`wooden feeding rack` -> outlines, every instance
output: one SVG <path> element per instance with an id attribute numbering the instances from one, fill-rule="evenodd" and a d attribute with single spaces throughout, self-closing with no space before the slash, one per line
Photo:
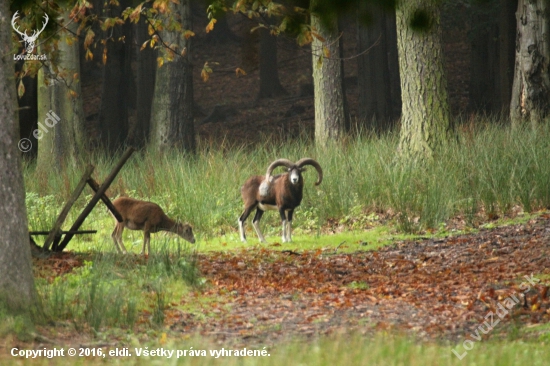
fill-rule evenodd
<path id="1" fill-rule="evenodd" d="M 123 166 L 136 149 L 129 147 L 102 184 L 98 184 L 91 176 L 95 167 L 90 164 L 86 169 L 82 177 L 54 223 L 52 230 L 48 231 L 30 231 L 31 242 L 35 242 L 32 238 L 33 235 L 48 235 L 41 250 L 45 252 L 50 251 L 50 246 L 53 252 L 60 252 L 64 250 L 74 235 L 97 233 L 97 230 L 79 230 L 84 221 L 96 205 L 100 199 L 102 200 L 118 222 L 123 222 L 122 217 L 105 193 Z M 95 193 L 69 230 L 66 231 L 60 230 L 70 210 L 84 189 L 87 183 Z"/>

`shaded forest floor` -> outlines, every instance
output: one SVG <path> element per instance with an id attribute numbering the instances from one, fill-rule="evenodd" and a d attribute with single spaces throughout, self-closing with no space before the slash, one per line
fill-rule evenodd
<path id="1" fill-rule="evenodd" d="M 258 247 L 242 250 L 198 254 L 199 268 L 207 283 L 204 289 L 185 294 L 178 303 L 169 303 L 165 309 L 167 329 L 175 336 L 199 334 L 212 338 L 221 344 L 247 346 L 276 343 L 295 337 L 308 338 L 326 334 L 357 332 L 369 335 L 381 330 L 406 334 L 423 339 L 457 341 L 474 336 L 477 328 L 489 319 L 488 315 L 493 312 L 494 329 L 485 335 L 477 330 L 482 339 L 509 335 L 513 329 L 537 329 L 536 325 L 550 322 L 550 215 L 544 214 L 525 223 L 440 239 L 400 242 L 380 250 L 338 254 L 338 246 L 316 251 L 299 252 Z M 83 264 L 83 255 L 66 252 L 44 260 L 35 260 L 35 266 L 41 274 L 61 275 Z M 511 308 L 499 322 L 499 303 Z M 78 337 L 64 335 L 62 342 L 80 342 Z M 509 305 L 507 297 L 516 298 L 519 303 Z M 144 257 L 136 256 L 136 261 L 145 262 Z M 536 331 L 529 334 L 537 337 Z"/>

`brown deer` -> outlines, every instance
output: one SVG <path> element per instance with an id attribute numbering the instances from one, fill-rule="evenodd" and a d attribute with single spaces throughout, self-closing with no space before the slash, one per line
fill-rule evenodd
<path id="1" fill-rule="evenodd" d="M 122 241 L 122 234 L 125 227 L 131 230 L 142 230 L 144 234 L 143 248 L 141 254 L 145 254 L 145 248 L 147 244 L 147 253 L 150 254 L 150 233 L 155 233 L 161 231 L 167 231 L 175 233 L 191 243 L 195 243 L 192 227 L 188 224 L 183 224 L 170 219 L 164 212 L 160 206 L 152 202 L 142 201 L 127 197 L 118 197 L 113 204 L 124 220 L 118 223 L 115 218 L 116 224 L 112 236 L 116 247 L 119 252 L 127 253 Z"/>

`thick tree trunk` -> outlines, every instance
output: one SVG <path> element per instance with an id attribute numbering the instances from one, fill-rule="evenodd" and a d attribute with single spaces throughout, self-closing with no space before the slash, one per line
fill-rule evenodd
<path id="1" fill-rule="evenodd" d="M 321 147 L 332 141 L 340 140 L 349 128 L 349 122 L 346 116 L 343 70 L 341 56 L 341 41 L 338 30 L 337 21 L 333 21 L 331 29 L 326 28 L 317 16 L 313 13 L 311 17 L 311 27 L 324 38 L 325 43 L 314 37 L 312 44 L 312 54 L 315 108 L 315 143 Z M 315 9 L 317 1 L 313 0 L 310 4 L 311 8 Z"/>
<path id="2" fill-rule="evenodd" d="M 259 54 L 260 62 L 260 89 L 258 99 L 276 97 L 287 94 L 286 90 L 282 86 L 279 79 L 277 60 L 277 37 L 271 34 L 270 33 L 269 29 L 262 28 L 258 30 L 260 33 L 260 50 Z"/>
<path id="3" fill-rule="evenodd" d="M 59 43 L 58 73 L 55 73 L 50 64 L 45 64 L 38 72 L 38 128 L 31 140 L 38 143 L 38 164 L 43 167 L 52 167 L 61 168 L 61 162 L 67 158 L 76 159 L 83 143 L 84 114 L 83 110 L 80 80 L 80 68 L 79 47 L 77 39 L 70 45 L 63 39 L 69 35 L 64 31 L 62 39 Z M 64 16 L 64 24 L 68 24 L 68 29 L 76 33 L 78 24 L 69 20 L 68 11 Z"/>
<path id="4" fill-rule="evenodd" d="M 107 30 L 105 37 L 113 36 L 106 43 L 107 50 L 106 61 L 103 67 L 103 81 L 101 97 L 101 105 L 99 113 L 99 125 L 102 145 L 110 152 L 122 149 L 127 138 L 129 126 L 129 109 L 134 103 L 133 98 L 135 87 L 131 65 L 132 27 L 129 23 L 122 25 L 117 25 L 113 28 Z M 109 4 L 106 10 L 108 16 L 119 16 L 128 4 L 123 2 L 120 6 Z M 124 43 L 119 39 L 124 37 Z"/>
<path id="5" fill-rule="evenodd" d="M 405 2 L 401 2 L 397 12 L 396 18 L 403 108 L 402 112 L 399 151 L 406 157 L 416 159 L 423 159 L 432 157 L 435 152 L 450 139 L 450 113 L 447 94 L 441 42 L 440 17 L 439 1 L 433 0 L 413 0 Z M 420 8 L 425 11 L 429 24 L 425 30 L 415 30 L 409 25 L 414 15 Z"/>
<path id="6" fill-rule="evenodd" d="M 21 163 L 21 153 L 18 149 L 19 133 L 15 106 L 17 105 L 11 48 L 12 43 L 11 36 L 10 14 L 8 2 L 0 2 L 0 9 L 0 175 L 0 303 L 7 305 L 10 311 L 26 311 L 35 303 L 36 295 L 32 271 L 32 265 L 25 202 L 25 194 Z"/>
<path id="7" fill-rule="evenodd" d="M 517 24 L 516 56 L 514 78 L 510 108 L 510 114 L 512 125 L 516 127 L 528 121 L 534 126 L 550 115 L 550 32 L 550 5 L 547 0 L 519 0 L 516 14 Z"/>
<path id="8" fill-rule="evenodd" d="M 393 72 L 399 81 L 399 69 L 396 49 L 397 43 L 395 28 L 395 13 L 390 14 L 375 6 L 370 6 L 373 20 L 372 24 L 367 26 L 360 23 L 358 17 L 358 28 L 357 32 L 358 46 L 357 52 L 361 55 L 357 59 L 359 95 L 359 117 L 367 128 L 378 133 L 391 129 L 393 121 L 397 118 L 395 104 L 395 100 L 400 107 L 401 98 L 399 82 L 395 86 L 391 76 Z"/>
<path id="9" fill-rule="evenodd" d="M 177 32 L 163 31 L 162 37 L 165 43 L 169 45 L 174 44 L 178 46 L 174 60 L 165 64 L 157 69 L 151 119 L 151 129 L 152 142 L 158 149 L 162 150 L 172 147 L 194 153 L 196 149 L 193 113 L 193 84 L 191 58 L 191 38 L 187 39 Z M 183 30 L 191 29 L 190 0 L 180 0 L 179 4 L 171 3 L 172 11 L 179 13 Z M 184 56 L 180 56 L 183 49 L 187 49 Z"/>
<path id="10" fill-rule="evenodd" d="M 148 24 L 142 16 L 136 27 L 136 34 L 138 49 L 136 79 L 137 94 L 136 97 L 136 120 L 130 128 L 128 139 L 129 144 L 137 148 L 143 148 L 149 139 L 152 103 L 155 85 L 156 63 L 156 51 L 148 46 L 139 52 L 139 49 L 144 42 L 150 38 L 147 31 Z"/>

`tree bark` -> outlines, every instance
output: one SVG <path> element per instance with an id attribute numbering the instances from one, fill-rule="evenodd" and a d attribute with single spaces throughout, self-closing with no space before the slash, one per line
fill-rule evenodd
<path id="1" fill-rule="evenodd" d="M 18 312 L 29 310 L 36 300 L 36 295 L 32 270 L 32 264 L 25 201 L 25 194 L 21 163 L 21 153 L 18 149 L 19 133 L 15 106 L 17 105 L 11 48 L 11 17 L 8 2 L 0 2 L 0 9 L 0 254 L 0 302 L 6 305 L 10 311 Z"/>
<path id="2" fill-rule="evenodd" d="M 69 45 L 64 38 L 71 36 L 68 32 L 64 32 L 59 43 L 59 60 L 55 67 L 50 63 L 45 64 L 38 72 L 38 131 L 31 141 L 38 142 L 38 164 L 43 167 L 54 167 L 60 169 L 62 162 L 68 158 L 73 160 L 77 158 L 79 150 L 82 150 L 83 142 L 84 114 L 83 110 L 80 80 L 80 61 L 78 40 L 73 38 L 73 43 Z M 79 24 L 70 21 L 68 11 L 64 13 L 63 20 L 69 30 L 76 33 Z"/>
<path id="3" fill-rule="evenodd" d="M 358 16 L 357 40 L 358 44 L 357 54 L 362 54 L 357 58 L 359 97 L 359 118 L 367 129 L 379 133 L 391 129 L 392 123 L 399 115 L 396 103 L 400 108 L 401 96 L 399 82 L 399 70 L 397 54 L 397 41 L 395 29 L 395 14 L 387 12 L 375 6 L 370 6 L 373 22 L 367 26 L 361 23 Z M 392 74 L 397 75 L 392 80 Z M 397 86 L 394 80 L 397 79 Z"/>
<path id="4" fill-rule="evenodd" d="M 438 149 L 450 139 L 450 113 L 446 86 L 446 79 L 443 64 L 443 57 L 441 41 L 440 14 L 439 2 L 435 0 L 413 0 L 401 3 L 397 11 L 396 17 L 402 97 L 402 123 L 400 136 L 399 151 L 408 158 L 419 159 L 431 158 Z M 427 28 L 422 30 L 415 30 L 410 25 L 414 14 L 418 14 L 419 9 L 423 11 L 429 23 Z"/>
<path id="5" fill-rule="evenodd" d="M 278 71 L 277 58 L 277 37 L 271 34 L 269 29 L 263 28 L 258 29 L 260 33 L 260 50 L 259 54 L 260 62 L 259 72 L 260 80 L 260 90 L 258 95 L 258 99 L 276 97 L 288 94 L 280 82 Z"/>
<path id="6" fill-rule="evenodd" d="M 312 55 L 314 90 L 315 118 L 315 143 L 320 146 L 325 146 L 331 141 L 335 141 L 342 138 L 349 128 L 349 123 L 345 106 L 344 81 L 343 68 L 341 56 L 341 41 L 337 21 L 333 20 L 330 28 L 325 26 L 314 12 L 318 0 L 311 0 L 310 5 L 313 10 L 311 18 L 311 26 L 326 42 L 322 42 L 314 36 L 312 44 Z"/>
<path id="7" fill-rule="evenodd" d="M 176 31 L 162 31 L 162 39 L 168 45 L 174 44 L 178 46 L 173 61 L 166 63 L 157 69 L 151 119 L 152 143 L 160 150 L 175 147 L 181 150 L 194 153 L 196 148 L 193 113 L 193 83 L 191 57 L 191 38 L 187 39 Z M 184 30 L 191 30 L 190 0 L 180 0 L 179 4 L 170 3 L 173 12 L 178 14 Z M 187 49 L 184 56 L 180 56 L 183 49 Z"/>
<path id="8" fill-rule="evenodd" d="M 550 35 L 549 31 L 550 25 L 550 6 L 547 0 L 519 0 L 516 14 L 517 22 L 516 56 L 514 77 L 510 110 L 510 115 L 513 127 L 517 127 L 528 121 L 534 126 L 550 115 Z"/>

